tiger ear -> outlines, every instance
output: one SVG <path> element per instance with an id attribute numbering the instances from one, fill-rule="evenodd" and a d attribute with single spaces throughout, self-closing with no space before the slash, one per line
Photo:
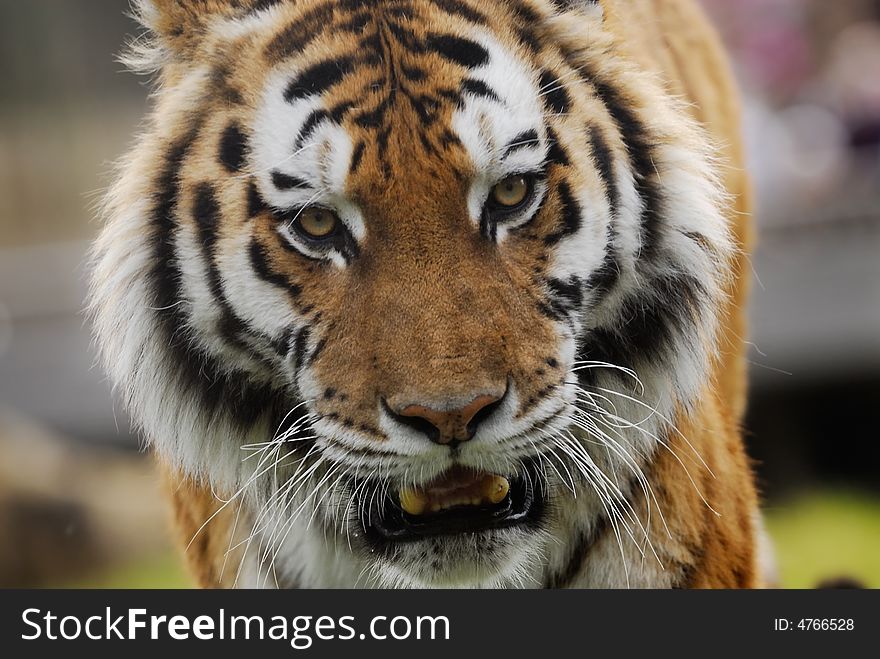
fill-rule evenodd
<path id="1" fill-rule="evenodd" d="M 208 20 L 219 16 L 230 15 L 241 8 L 243 3 L 239 0 L 134 0 L 135 17 L 149 30 L 159 38 L 173 42 L 191 37 L 199 32 Z"/>
<path id="2" fill-rule="evenodd" d="M 138 71 L 153 71 L 160 68 L 169 56 L 182 55 L 192 50 L 193 46 L 204 32 L 206 26 L 214 19 L 238 15 L 245 9 L 253 9 L 267 4 L 265 0 L 133 0 L 133 16 L 147 31 L 146 38 L 134 41 L 122 61 Z"/>

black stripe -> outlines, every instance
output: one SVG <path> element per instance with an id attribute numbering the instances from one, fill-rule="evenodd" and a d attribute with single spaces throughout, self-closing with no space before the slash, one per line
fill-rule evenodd
<path id="1" fill-rule="evenodd" d="M 281 411 L 291 403 L 284 392 L 265 384 L 255 383 L 251 374 L 238 370 L 231 370 L 194 341 L 187 330 L 189 321 L 182 293 L 182 274 L 179 268 L 175 246 L 176 216 L 180 194 L 180 170 L 201 128 L 201 120 L 197 120 L 186 136 L 171 145 L 154 187 L 158 191 L 151 215 L 151 221 L 154 234 L 154 265 L 149 278 L 154 290 L 153 304 L 162 336 L 155 339 L 168 350 L 167 364 L 176 380 L 179 397 L 188 398 L 210 418 L 222 415 L 243 428 L 249 427 L 265 414 L 281 419 Z"/>
<path id="2" fill-rule="evenodd" d="M 552 589 L 558 589 L 570 587 L 577 578 L 582 574 L 584 565 L 588 559 L 591 551 L 598 541 L 609 532 L 610 524 L 608 515 L 604 512 L 600 514 L 590 526 L 589 531 L 580 531 L 575 541 L 568 546 L 568 556 L 562 568 L 549 574 L 543 588 Z M 635 507 L 634 499 L 637 492 L 634 478 L 629 478 L 626 482 L 621 494 L 620 504 L 631 509 Z M 595 373 L 597 369 L 582 369 L 577 373 L 582 374 Z"/>
<path id="3" fill-rule="evenodd" d="M 481 215 L 479 229 L 482 236 L 487 240 L 494 241 L 494 239 L 497 234 L 497 224 L 493 222 L 488 211 L 484 209 Z"/>
<path id="4" fill-rule="evenodd" d="M 273 185 L 280 190 L 287 190 L 305 188 L 310 188 L 311 186 L 305 181 L 297 177 L 286 174 L 275 169 L 271 174 Z"/>
<path id="5" fill-rule="evenodd" d="M 268 207 L 260 194 L 255 181 L 251 179 L 248 184 L 247 193 L 247 206 L 248 218 L 252 219 L 264 212 L 268 211 Z"/>
<path id="6" fill-rule="evenodd" d="M 583 282 L 578 277 L 572 276 L 566 281 L 554 278 L 548 280 L 547 285 L 553 298 L 554 303 L 560 307 L 569 310 L 577 310 L 583 302 Z"/>
<path id="7" fill-rule="evenodd" d="M 562 225 L 560 229 L 545 238 L 544 243 L 549 246 L 557 243 L 564 238 L 575 233 L 580 229 L 582 220 L 580 206 L 573 196 L 568 182 L 564 181 L 558 187 L 559 200 L 562 207 L 561 212 Z"/>
<path id="8" fill-rule="evenodd" d="M 370 23 L 371 17 L 367 10 L 356 14 L 348 18 L 344 21 L 336 26 L 336 29 L 347 31 L 357 34 L 361 34 Z"/>
<path id="9" fill-rule="evenodd" d="M 620 197 L 615 175 L 613 155 L 600 129 L 592 126 L 587 128 L 594 161 L 604 185 L 612 216 L 617 217 Z"/>
<path id="10" fill-rule="evenodd" d="M 596 542 L 606 532 L 608 525 L 607 517 L 603 514 L 591 527 L 590 532 L 580 532 L 577 538 L 569 548 L 568 556 L 563 567 L 559 570 L 552 572 L 545 583 L 544 588 L 551 589 L 559 589 L 569 587 L 581 573 L 585 562 L 592 548 Z"/>
<path id="11" fill-rule="evenodd" d="M 386 111 L 391 101 L 389 97 L 385 97 L 373 110 L 365 110 L 358 114 L 354 119 L 355 123 L 359 126 L 366 129 L 375 129 L 380 127 Z"/>
<path id="12" fill-rule="evenodd" d="M 240 105 L 244 102 L 241 92 L 232 83 L 230 79 L 232 75 L 229 62 L 222 62 L 214 67 L 211 73 L 211 82 L 212 94 L 216 99 L 224 101 L 229 105 Z"/>
<path id="13" fill-rule="evenodd" d="M 580 4 L 598 4 L 600 0 L 551 0 L 551 4 L 560 12 L 564 12 Z"/>
<path id="14" fill-rule="evenodd" d="M 357 52 L 364 54 L 365 59 L 365 63 L 375 66 L 382 65 L 382 53 L 384 52 L 383 39 L 377 28 L 364 35 L 359 39 L 357 47 Z"/>
<path id="15" fill-rule="evenodd" d="M 617 125 L 628 153 L 631 164 L 635 172 L 636 188 L 643 205 L 641 221 L 641 255 L 648 260 L 652 258 L 658 245 L 663 221 L 664 196 L 657 173 L 654 143 L 646 128 L 631 107 L 612 86 L 601 81 L 593 80 L 594 88 Z"/>
<path id="16" fill-rule="evenodd" d="M 303 326 L 296 335 L 294 342 L 293 354 L 295 367 L 298 373 L 305 365 L 305 361 L 309 338 L 311 332 L 309 326 Z"/>
<path id="17" fill-rule="evenodd" d="M 250 9 L 248 13 L 255 13 L 273 7 L 286 1 L 287 0 L 252 0 L 253 4 Z"/>
<path id="18" fill-rule="evenodd" d="M 301 53 L 332 21 L 336 2 L 325 2 L 307 11 L 298 17 L 275 37 L 267 46 L 265 52 L 265 57 L 271 61 L 278 61 Z"/>
<path id="19" fill-rule="evenodd" d="M 535 129 L 530 129 L 519 134 L 509 142 L 504 148 L 503 157 L 507 157 L 512 153 L 520 149 L 530 148 L 540 144 L 540 139 L 538 133 Z"/>
<path id="20" fill-rule="evenodd" d="M 285 92 L 285 98 L 288 102 L 325 92 L 340 81 L 352 70 L 355 61 L 350 57 L 342 57 L 335 59 L 327 60 L 313 65 L 301 72 L 297 78 L 290 82 Z"/>
<path id="21" fill-rule="evenodd" d="M 428 72 L 423 68 L 419 66 L 410 65 L 403 63 L 400 67 L 401 71 L 408 80 L 412 82 L 420 82 L 428 78 Z"/>
<path id="22" fill-rule="evenodd" d="M 483 25 L 487 23 L 487 17 L 461 0 L 429 0 L 429 2 L 446 13 L 463 18 L 476 24 Z"/>
<path id="23" fill-rule="evenodd" d="M 615 225 L 619 210 L 620 196 L 616 180 L 613 155 L 609 146 L 600 128 L 588 125 L 587 130 L 592 151 L 593 159 L 603 183 L 610 210 L 610 215 L 607 233 L 606 255 L 600 268 L 591 275 L 586 286 L 593 291 L 595 297 L 594 302 L 612 291 L 620 277 L 621 271 L 620 260 L 616 243 L 617 235 Z"/>
<path id="24" fill-rule="evenodd" d="M 357 106 L 354 101 L 342 101 L 329 109 L 328 114 L 331 119 L 335 122 L 338 123 L 342 121 L 347 113 Z"/>
<path id="25" fill-rule="evenodd" d="M 423 132 L 419 132 L 419 138 L 421 143 L 427 154 L 431 157 L 440 157 L 441 155 L 437 150 L 437 149 L 427 136 Z"/>
<path id="26" fill-rule="evenodd" d="M 365 144 L 363 141 L 359 141 L 355 148 L 354 148 L 349 169 L 350 173 L 351 174 L 355 173 L 359 166 L 363 157 L 365 148 Z"/>
<path id="27" fill-rule="evenodd" d="M 441 134 L 440 139 L 440 143 L 444 148 L 455 145 L 461 145 L 461 142 L 457 135 L 447 129 Z"/>
<path id="28" fill-rule="evenodd" d="M 179 195 L 179 175 L 184 160 L 201 126 L 197 125 L 190 133 L 170 148 L 165 158 L 165 164 L 153 187 L 158 191 L 152 214 L 152 222 L 154 237 L 154 256 L 155 264 L 150 275 L 155 297 L 154 307 L 166 331 L 172 347 L 177 345 L 176 328 L 185 327 L 186 318 L 180 307 L 182 302 L 181 279 L 174 242 L 177 229 L 174 217 Z"/>
<path id="29" fill-rule="evenodd" d="M 213 186 L 208 183 L 201 183 L 196 186 L 192 213 L 199 230 L 199 237 L 206 259 L 209 263 L 209 268 L 213 263 L 213 253 L 219 222 L 220 212 Z"/>
<path id="30" fill-rule="evenodd" d="M 225 129 L 220 142 L 219 159 L 228 172 L 235 173 L 241 170 L 243 166 L 246 149 L 246 139 L 237 123 L 232 123 Z"/>
<path id="31" fill-rule="evenodd" d="M 606 254 L 602 264 L 599 269 L 592 273 L 588 279 L 585 287 L 593 292 L 595 297 L 594 302 L 598 301 L 599 298 L 611 292 L 616 285 L 621 275 L 621 268 L 613 240 L 613 231 L 609 229 L 609 241 L 606 247 Z"/>
<path id="32" fill-rule="evenodd" d="M 376 143 L 377 153 L 380 159 L 384 159 L 386 154 L 389 139 L 391 133 L 392 127 L 389 125 L 383 128 L 376 136 Z"/>
<path id="33" fill-rule="evenodd" d="M 460 99 L 460 94 L 452 89 L 446 88 L 441 88 L 435 91 L 435 96 L 426 95 L 421 98 L 428 99 L 432 99 L 437 103 L 442 102 L 438 99 L 445 99 L 452 102 L 458 102 Z"/>
<path id="34" fill-rule="evenodd" d="M 704 286 L 691 275 L 677 274 L 659 278 L 647 284 L 643 293 L 631 296 L 621 304 L 618 316 L 622 323 L 616 327 L 600 328 L 589 331 L 584 339 L 578 359 L 602 361 L 624 367 L 637 368 L 643 362 L 662 363 L 667 356 L 668 350 L 676 347 L 675 339 L 684 335 L 696 325 L 705 292 Z"/>
<path id="35" fill-rule="evenodd" d="M 483 82 L 479 80 L 468 78 L 461 83 L 461 88 L 463 93 L 468 93 L 478 97 L 484 97 L 499 103 L 503 102 L 502 101 L 495 91 Z"/>
<path id="36" fill-rule="evenodd" d="M 389 20 L 385 25 L 394 37 L 403 47 L 412 52 L 417 52 L 422 50 L 422 44 L 411 30 L 403 27 L 397 23 Z"/>
<path id="37" fill-rule="evenodd" d="M 289 325 L 272 343 L 272 347 L 279 356 L 286 358 L 292 349 L 292 340 L 296 329 L 294 325 Z"/>
<path id="38" fill-rule="evenodd" d="M 715 247 L 705 235 L 695 231 L 679 230 L 680 233 L 693 242 L 705 253 L 713 259 L 717 259 L 718 255 L 717 249 Z"/>
<path id="39" fill-rule="evenodd" d="M 543 21 L 542 16 L 526 3 L 518 0 L 506 0 L 506 4 L 521 25 L 535 25 Z"/>
<path id="40" fill-rule="evenodd" d="M 311 135 L 316 129 L 320 122 L 330 117 L 329 113 L 323 109 L 318 109 L 311 112 L 302 125 L 294 145 L 294 149 L 298 149 Z"/>
<path id="41" fill-rule="evenodd" d="M 539 38 L 535 28 L 543 24 L 544 20 L 539 14 L 525 3 L 514 0 L 506 0 L 505 3 L 510 10 L 515 20 L 516 26 L 516 33 L 520 41 L 533 53 L 538 53 L 545 44 L 545 39 Z"/>
<path id="42" fill-rule="evenodd" d="M 393 2 L 387 3 L 386 8 L 387 15 L 391 16 L 401 21 L 412 21 L 414 18 L 414 9 L 410 6 L 408 6 L 406 1 L 402 2 Z"/>
<path id="43" fill-rule="evenodd" d="M 312 352 L 309 357 L 309 365 L 314 364 L 318 359 L 326 346 L 327 342 L 326 338 L 321 338 L 315 348 Z"/>
<path id="44" fill-rule="evenodd" d="M 544 301 L 539 301 L 537 304 L 537 308 L 541 314 L 557 322 L 563 322 L 568 317 L 564 310 L 558 308 Z"/>
<path id="45" fill-rule="evenodd" d="M 549 143 L 548 156 L 547 160 L 548 164 L 553 164 L 561 166 L 567 166 L 571 164 L 567 153 L 560 143 L 558 136 L 554 130 L 548 127 L 548 139 Z"/>
<path id="46" fill-rule="evenodd" d="M 425 45 L 426 49 L 434 52 L 444 58 L 461 66 L 471 69 L 484 65 L 489 61 L 489 52 L 474 41 L 451 35 L 432 34 L 427 37 Z"/>
<path id="47" fill-rule="evenodd" d="M 272 269 L 268 262 L 268 257 L 264 248 L 256 239 L 252 239 L 249 251 L 249 256 L 251 265 L 258 277 L 271 284 L 283 289 L 289 293 L 295 298 L 301 294 L 301 287 L 289 281 L 288 278 Z"/>
<path id="48" fill-rule="evenodd" d="M 437 110 L 440 105 L 440 101 L 435 97 L 429 94 L 422 94 L 418 95 L 410 93 L 404 94 L 416 112 L 419 116 L 424 128 L 427 128 L 435 122 L 437 117 Z M 461 99 L 456 97 L 456 102 L 461 104 Z"/>
<path id="49" fill-rule="evenodd" d="M 563 83 L 555 76 L 550 72 L 546 70 L 542 72 L 540 79 L 540 93 L 544 103 L 551 111 L 558 115 L 565 114 L 571 103 L 570 97 Z"/>
<path id="50" fill-rule="evenodd" d="M 224 340 L 258 360 L 261 356 L 242 338 L 250 333 L 249 328 L 235 313 L 224 293 L 221 274 L 216 264 L 215 255 L 215 248 L 220 222 L 221 212 L 213 186 L 208 183 L 200 183 L 195 190 L 192 214 L 198 228 L 198 232 L 207 271 L 207 282 L 221 313 L 216 329 Z"/>

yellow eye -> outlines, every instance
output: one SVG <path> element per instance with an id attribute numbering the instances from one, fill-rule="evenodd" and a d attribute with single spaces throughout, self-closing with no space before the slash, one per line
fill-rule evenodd
<path id="1" fill-rule="evenodd" d="M 519 175 L 515 175 L 504 179 L 493 187 L 490 198 L 491 202 L 498 207 L 506 209 L 512 209 L 522 204 L 528 197 L 530 190 L 530 184 L 526 177 Z"/>
<path id="2" fill-rule="evenodd" d="M 336 232 L 340 222 L 339 218 L 331 211 L 327 209 L 315 206 L 306 208 L 300 212 L 297 222 L 301 231 L 308 237 L 314 239 L 321 239 L 328 238 Z"/>

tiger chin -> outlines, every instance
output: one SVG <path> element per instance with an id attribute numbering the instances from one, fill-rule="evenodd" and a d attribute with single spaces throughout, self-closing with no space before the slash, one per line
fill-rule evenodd
<path id="1" fill-rule="evenodd" d="M 735 90 L 715 34 L 691 0 L 235 0 L 140 0 L 135 11 L 146 29 L 125 58 L 133 69 L 156 76 L 152 112 L 105 199 L 103 228 L 94 246 L 90 310 L 105 366 L 163 467 L 180 542 L 197 583 L 205 587 L 677 587 L 756 587 L 763 584 L 757 497 L 740 430 L 745 401 L 746 254 L 750 244 L 748 184 L 742 164 Z"/>

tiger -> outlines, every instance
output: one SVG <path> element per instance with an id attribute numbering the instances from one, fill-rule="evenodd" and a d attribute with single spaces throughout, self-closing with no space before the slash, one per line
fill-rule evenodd
<path id="1" fill-rule="evenodd" d="M 106 195 L 92 255 L 89 310 L 104 366 L 161 467 L 174 533 L 196 586 L 207 588 L 756 588 L 765 585 L 759 500 L 742 430 L 746 398 L 746 313 L 752 231 L 749 181 L 744 162 L 737 90 L 718 35 L 695 0 L 136 0 L 133 12 L 144 27 L 123 57 L 130 69 L 153 76 L 152 108 Z"/>

